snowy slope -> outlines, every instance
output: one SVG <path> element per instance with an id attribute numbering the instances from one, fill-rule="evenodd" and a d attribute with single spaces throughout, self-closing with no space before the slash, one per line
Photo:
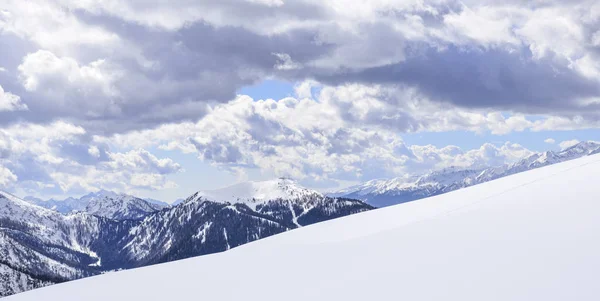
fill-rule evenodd
<path id="1" fill-rule="evenodd" d="M 600 155 L 594 155 L 517 174 L 434 197 L 337 219 L 278 235 L 222 253 L 127 271 L 108 274 L 32 291 L 7 298 L 8 301 L 59 300 L 63 301 L 78 300 L 98 301 L 115 300 L 189 300 L 201 297 L 207 300 L 474 300 L 600 300 L 597 280 L 600 275 L 600 242 L 597 238 L 600 227 L 600 186 L 596 183 L 600 175 Z"/>
<path id="2" fill-rule="evenodd" d="M 441 194 L 458 189 L 482 183 L 513 174 L 582 157 L 600 152 L 600 143 L 586 140 L 559 152 L 548 151 L 534 154 L 515 163 L 481 169 L 461 169 L 453 167 L 431 172 L 417 176 L 405 176 L 392 179 L 373 180 L 337 192 L 326 194 L 330 196 L 343 197 L 362 200 L 376 207 L 383 207 L 420 199 L 427 197 Z"/>

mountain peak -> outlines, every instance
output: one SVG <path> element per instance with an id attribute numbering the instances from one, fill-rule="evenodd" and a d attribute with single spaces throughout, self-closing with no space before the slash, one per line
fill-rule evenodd
<path id="1" fill-rule="evenodd" d="M 10 202 L 17 205 L 22 206 L 29 206 L 27 207 L 36 206 L 15 196 L 7 192 L 0 190 L 0 199 L 5 199 Z"/>
<path id="2" fill-rule="evenodd" d="M 194 199 L 198 200 L 201 199 L 215 202 L 236 203 L 244 203 L 252 206 L 272 200 L 283 199 L 298 199 L 309 195 L 322 197 L 323 195 L 319 192 L 302 187 L 294 180 L 287 178 L 278 178 L 278 179 L 263 181 L 252 181 L 239 183 L 228 187 L 214 190 L 201 191 L 197 193 Z"/>
<path id="3" fill-rule="evenodd" d="M 50 200 L 44 201 L 31 197 L 26 198 L 26 202 L 65 214 L 69 214 L 79 212 L 85 212 L 89 214 L 114 219 L 140 219 L 167 206 L 168 208 L 168 204 L 163 204 L 155 203 L 133 196 L 123 193 L 118 193 L 108 190 L 102 189 L 95 192 L 91 192 L 79 198 L 74 198 L 70 197 L 63 200 Z"/>
<path id="4" fill-rule="evenodd" d="M 81 198 L 81 199 L 104 198 L 106 197 L 113 198 L 117 197 L 124 194 L 115 193 L 117 192 L 101 189 L 95 192 L 91 192 Z"/>
<path id="5" fill-rule="evenodd" d="M 597 150 L 600 148 L 600 143 L 593 141 L 583 141 L 576 144 L 561 151 L 561 153 L 564 153 L 575 152 L 588 154 Z"/>

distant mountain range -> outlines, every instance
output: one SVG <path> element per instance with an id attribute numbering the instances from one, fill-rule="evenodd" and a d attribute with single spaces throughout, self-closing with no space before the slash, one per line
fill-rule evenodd
<path id="1" fill-rule="evenodd" d="M 129 219 L 141 219 L 150 214 L 169 206 L 169 204 L 151 199 L 143 199 L 125 194 L 119 194 L 114 192 L 103 190 L 88 194 L 80 198 L 68 198 L 64 200 L 55 200 L 53 199 L 45 201 L 34 197 L 26 197 L 23 199 L 33 204 L 65 214 L 76 212 L 86 212 L 90 214 L 118 220 Z"/>
<path id="2" fill-rule="evenodd" d="M 146 200 L 126 195 L 103 191 L 87 195 L 79 199 L 70 199 L 54 203 L 50 209 L 35 205 L 41 201 L 32 199 L 25 201 L 5 192 L 0 192 L 0 297 L 47 285 L 98 274 L 108 271 L 142 266 L 227 250 L 258 239 L 314 223 L 373 209 L 370 205 L 358 200 L 328 197 L 318 192 L 301 187 L 287 178 L 272 181 L 243 183 L 219 190 L 197 192 L 178 205 L 160 208 Z"/>
<path id="3" fill-rule="evenodd" d="M 376 207 L 383 207 L 411 201 L 441 194 L 462 188 L 493 180 L 517 173 L 594 154 L 600 153 L 600 143 L 589 141 L 580 143 L 558 152 L 550 151 L 534 154 L 513 164 L 506 164 L 501 166 L 475 169 L 464 169 L 453 167 L 427 173 L 423 175 L 398 177 L 393 179 L 372 180 L 359 185 L 347 188 L 343 190 L 327 194 L 332 197 L 341 197 L 362 200 Z"/>

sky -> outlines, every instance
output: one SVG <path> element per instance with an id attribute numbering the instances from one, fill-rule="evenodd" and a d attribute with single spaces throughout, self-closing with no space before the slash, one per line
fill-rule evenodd
<path id="1" fill-rule="evenodd" d="M 600 140 L 600 4 L 595 1 L 380 0 L 362 1 L 334 0 L 171 0 L 85 0 L 3 0 L 0 4 L 0 190 L 44 198 L 62 198 L 105 189 L 171 202 L 200 190 L 215 189 L 242 181 L 289 177 L 308 187 L 325 192 L 372 179 L 422 173 L 450 166 L 470 168 L 510 163 L 538 151 L 559 150 L 582 140 Z"/>

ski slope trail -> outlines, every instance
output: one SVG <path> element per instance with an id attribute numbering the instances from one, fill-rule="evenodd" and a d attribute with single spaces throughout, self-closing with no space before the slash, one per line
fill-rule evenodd
<path id="1" fill-rule="evenodd" d="M 48 287 L 9 297 L 7 301 L 57 300 L 65 301 L 150 300 L 428 300 L 600 300 L 600 288 L 597 284 L 600 272 L 600 155 L 593 155 L 517 174 L 438 196 L 358 214 L 308 226 L 242 246 L 226 252 L 132 270 L 112 273 Z"/>

